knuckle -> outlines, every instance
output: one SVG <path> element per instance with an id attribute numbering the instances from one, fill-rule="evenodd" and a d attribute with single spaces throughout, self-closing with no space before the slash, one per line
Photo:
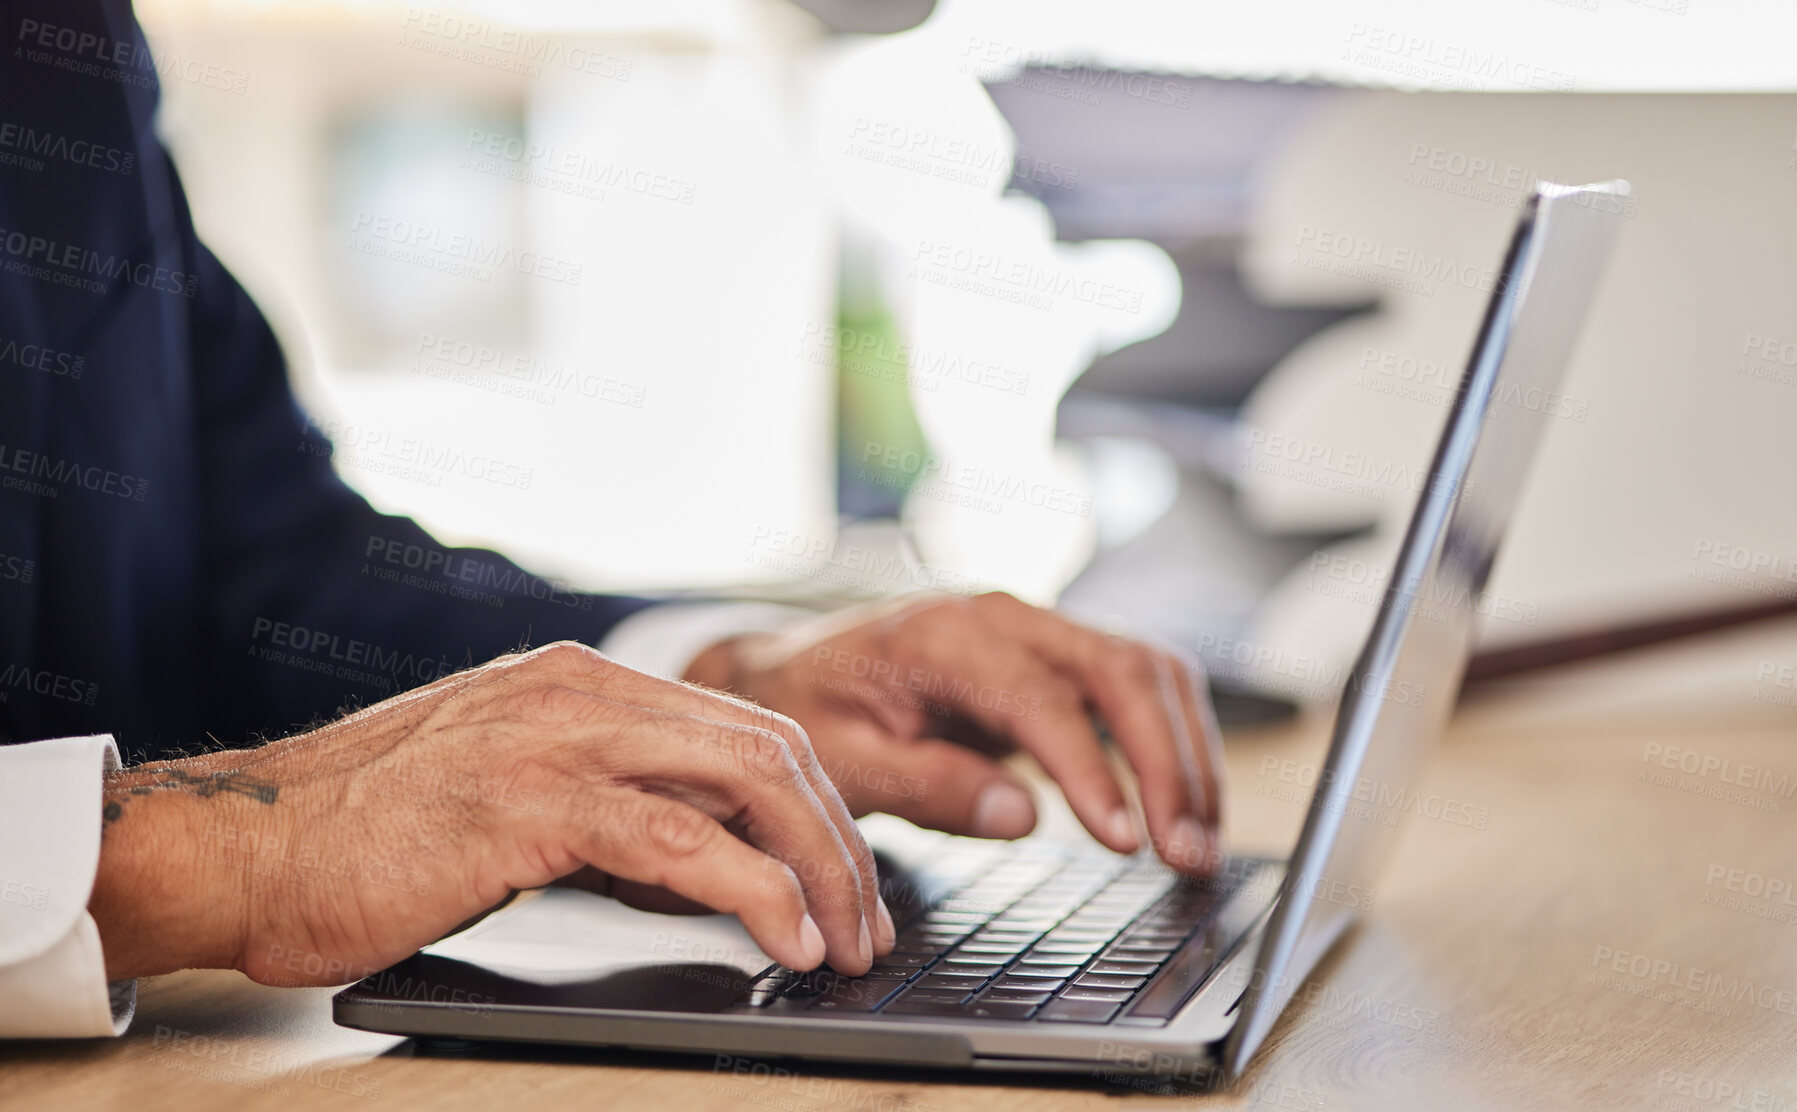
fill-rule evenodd
<path id="1" fill-rule="evenodd" d="M 750 778 L 765 782 L 788 782 L 798 775 L 798 768 L 787 740 L 772 730 L 744 726 L 731 728 L 728 732 L 728 741 L 740 772 Z"/>
<path id="2" fill-rule="evenodd" d="M 817 761 L 814 749 L 806 731 L 795 722 L 791 726 L 791 733 L 783 732 L 781 736 L 788 742 L 789 751 L 800 768 L 811 769 L 817 768 Z"/>
<path id="3" fill-rule="evenodd" d="M 852 830 L 850 835 L 846 840 L 849 853 L 859 876 L 866 878 L 874 877 L 877 872 L 876 860 L 870 846 L 858 832 Z"/>
<path id="4" fill-rule="evenodd" d="M 978 606 L 977 597 L 951 596 L 931 596 L 901 614 L 900 618 L 910 618 L 928 615 L 933 623 L 971 624 L 977 620 L 976 613 Z"/>
<path id="5" fill-rule="evenodd" d="M 1120 639 L 1112 645 L 1112 650 L 1104 655 L 1103 666 L 1114 682 L 1133 688 L 1158 689 L 1161 682 L 1161 662 L 1156 653 L 1141 643 Z"/>
<path id="6" fill-rule="evenodd" d="M 1027 605 L 1010 592 L 995 590 L 981 593 L 972 597 L 972 602 L 982 608 L 995 611 L 1012 610 L 1023 608 Z"/>
<path id="7" fill-rule="evenodd" d="M 790 746 L 809 748 L 809 738 L 802 726 L 792 718 L 778 712 L 756 704 L 747 704 L 755 727 L 776 734 Z"/>
<path id="8" fill-rule="evenodd" d="M 699 811 L 681 805 L 667 804 L 649 808 L 643 824 L 644 835 L 652 849 L 667 857 L 688 858 L 699 854 L 710 844 L 715 824 Z"/>
<path id="9" fill-rule="evenodd" d="M 807 904 L 812 907 L 837 912 L 848 912 L 860 909 L 865 902 L 862 886 L 862 874 L 855 863 L 843 857 L 826 857 L 803 858 L 790 870 L 807 892 Z"/>
<path id="10" fill-rule="evenodd" d="M 1057 677 L 1047 677 L 1038 682 L 1036 695 L 1045 713 L 1058 719 L 1085 713 L 1084 701 L 1071 683 Z"/>
<path id="11" fill-rule="evenodd" d="M 808 906 L 802 882 L 797 872 L 787 864 L 773 857 L 763 857 L 764 875 L 759 886 L 764 891 L 772 894 L 772 898 L 800 907 Z"/>
<path id="12" fill-rule="evenodd" d="M 533 665 L 555 671 L 584 671 L 597 661 L 605 659 L 597 650 L 575 641 L 563 640 L 544 645 L 527 654 Z"/>

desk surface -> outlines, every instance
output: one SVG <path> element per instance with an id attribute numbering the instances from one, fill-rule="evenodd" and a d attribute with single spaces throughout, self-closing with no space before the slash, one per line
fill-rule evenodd
<path id="1" fill-rule="evenodd" d="M 850 1068 L 736 1075 L 711 1060 L 525 1052 L 512 1059 L 413 1057 L 408 1041 L 333 1026 L 327 990 L 270 990 L 229 972 L 188 972 L 145 981 L 134 1028 L 121 1040 L 0 1046 L 0 1107 L 160 1109 L 447 1107 L 773 1109 L 1083 1109 L 1181 1104 L 1220 1108 L 1576 1108 L 1778 1110 L 1797 1108 L 1797 913 L 1797 775 L 1797 687 L 1779 685 L 1777 669 L 1797 664 L 1797 622 L 1778 621 L 1482 690 L 1462 706 L 1424 784 L 1425 808 L 1454 817 L 1412 819 L 1368 921 L 1328 958 L 1285 1016 L 1249 1074 L 1231 1092 L 1170 1097 L 1093 1084 L 1055 1086 L 874 1074 Z M 1329 722 L 1319 715 L 1290 726 L 1230 735 L 1229 832 L 1239 847 L 1280 851 L 1296 833 L 1307 792 L 1302 782 L 1322 757 Z"/>

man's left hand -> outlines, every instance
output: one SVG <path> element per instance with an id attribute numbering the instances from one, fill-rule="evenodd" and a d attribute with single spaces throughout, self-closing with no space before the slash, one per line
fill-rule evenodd
<path id="1" fill-rule="evenodd" d="M 1150 838 L 1160 857 L 1183 872 L 1206 875 L 1220 864 L 1220 738 L 1198 667 L 1174 652 L 1095 630 L 998 592 L 971 597 L 916 596 L 838 612 L 783 633 L 747 636 L 712 646 L 690 666 L 684 678 L 737 693 L 798 721 L 853 814 L 883 811 L 950 833 L 1013 839 L 1034 829 L 1037 814 L 1027 791 L 994 757 L 1020 748 L 1033 756 L 1060 786 L 1076 815 L 1100 842 L 1119 852 L 1134 852 L 1140 842 L 1122 790 L 1105 757 L 1093 716 L 1102 720 L 1134 769 Z"/>

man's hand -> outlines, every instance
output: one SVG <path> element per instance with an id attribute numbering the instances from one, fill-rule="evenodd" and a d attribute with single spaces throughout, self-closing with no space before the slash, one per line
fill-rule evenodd
<path id="1" fill-rule="evenodd" d="M 1211 873 L 1220 861 L 1220 738 L 1196 665 L 1171 652 L 1087 628 L 1002 593 L 969 598 L 915 597 L 835 614 L 790 632 L 741 638 L 712 647 L 690 666 L 686 678 L 739 693 L 801 722 L 854 814 L 881 810 L 951 833 L 1014 839 L 1035 827 L 1035 813 L 1027 792 L 989 755 L 1022 747 L 1058 782 L 1079 819 L 1101 842 L 1118 851 L 1134 851 L 1138 841 L 1122 791 L 1108 766 L 1091 716 L 1101 717 L 1135 770 L 1150 837 L 1163 860 L 1189 873 Z"/>
<path id="2" fill-rule="evenodd" d="M 575 644 L 556 644 L 444 678 L 316 730 L 248 751 L 227 751 L 113 774 L 106 783 L 102 858 L 90 907 L 99 926 L 110 979 L 198 966 L 229 966 L 270 984 L 339 984 L 380 970 L 521 890 L 564 878 L 643 906 L 667 907 L 670 895 L 739 916 L 760 947 L 787 966 L 809 969 L 823 961 L 854 975 L 891 948 L 895 931 L 877 890 L 871 854 L 799 727 L 779 714 L 695 687 L 642 675 Z"/>

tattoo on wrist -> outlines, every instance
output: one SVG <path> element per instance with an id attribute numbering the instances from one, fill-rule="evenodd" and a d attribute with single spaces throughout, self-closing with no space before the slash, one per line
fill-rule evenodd
<path id="1" fill-rule="evenodd" d="M 150 770 L 131 770 L 135 772 L 146 772 L 158 778 L 126 788 L 120 798 L 108 800 L 103 807 L 103 822 L 109 824 L 121 817 L 123 804 L 130 795 L 145 795 L 162 790 L 186 791 L 202 797 L 212 797 L 222 793 L 242 794 L 266 805 L 276 802 L 279 785 L 251 777 L 235 770 L 223 770 L 196 776 L 176 767 Z"/>

